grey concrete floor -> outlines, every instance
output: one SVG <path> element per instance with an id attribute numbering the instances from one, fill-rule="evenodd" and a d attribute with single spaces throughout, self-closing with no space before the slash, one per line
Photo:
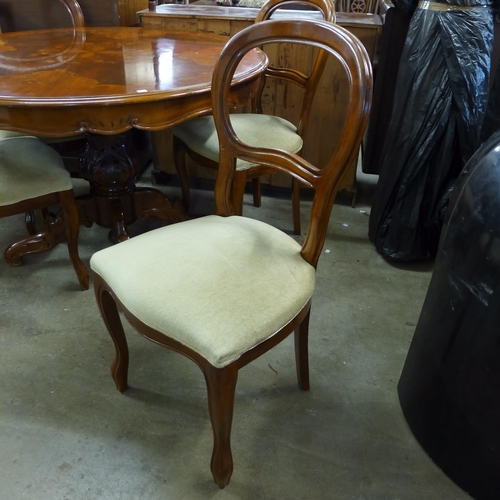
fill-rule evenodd
<path id="1" fill-rule="evenodd" d="M 232 437 L 235 468 L 230 485 L 221 491 L 213 483 L 209 468 L 212 443 L 204 379 L 196 366 L 185 358 L 150 343 L 128 328 L 131 355 L 130 390 L 120 395 L 108 372 L 115 352 L 96 307 L 92 290 L 80 292 L 64 245 L 46 254 L 29 257 L 21 268 L 10 268 L 0 261 L 0 499 L 71 500 L 243 499 L 436 500 L 470 498 L 438 469 L 419 446 L 407 426 L 399 406 L 396 387 L 431 275 L 431 265 L 392 266 L 378 255 L 367 237 L 371 182 L 361 178 L 356 206 L 335 204 L 324 252 L 320 261 L 310 329 L 311 391 L 302 393 L 296 385 L 292 338 L 241 370 L 238 383 Z M 247 198 L 244 214 L 266 220 L 288 232 L 291 227 L 290 200 L 283 198 L 264 198 L 261 209 L 251 207 Z M 109 244 L 104 228 L 81 229 L 80 252 L 86 265 L 94 252 Z M 3 247 L 24 235 L 22 216 L 0 220 L 0 243 Z M 210 191 L 194 191 L 194 210 L 200 212 L 213 210 Z M 170 194 L 178 195 L 176 188 L 164 189 Z M 304 201 L 303 214 L 305 219 L 309 203 Z"/>

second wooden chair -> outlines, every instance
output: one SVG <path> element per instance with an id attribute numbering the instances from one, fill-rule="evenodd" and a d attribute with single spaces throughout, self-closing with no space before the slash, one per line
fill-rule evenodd
<path id="1" fill-rule="evenodd" d="M 5 259 L 10 266 L 18 266 L 22 264 L 22 255 L 48 250 L 58 243 L 60 231 L 51 231 L 51 223 L 49 223 L 48 208 L 59 204 L 62 209 L 61 223 L 66 227 L 63 234 L 68 246 L 70 256 L 82 290 L 88 289 L 89 276 L 88 271 L 78 255 L 79 216 L 74 196 L 70 174 L 65 168 L 59 154 L 35 137 L 27 136 L 6 138 L 0 141 L 0 217 L 27 213 L 27 226 L 30 236 L 9 246 L 5 252 Z M 36 210 L 42 210 L 45 228 L 37 234 L 32 213 Z"/>
<path id="2" fill-rule="evenodd" d="M 249 144 L 278 148 L 288 152 L 300 154 L 302 150 L 313 98 L 325 65 L 326 57 L 324 52 L 319 51 L 312 66 L 313 68 L 309 75 L 291 68 L 277 68 L 269 66 L 263 76 L 260 89 L 252 101 L 252 113 L 235 113 L 231 115 L 232 125 L 239 136 Z M 193 118 L 174 127 L 174 163 L 181 183 L 183 202 L 188 209 L 190 198 L 189 183 L 186 165 L 186 154 L 199 165 L 217 169 L 219 161 L 219 143 L 212 115 Z M 261 100 L 266 78 L 275 78 L 295 84 L 304 90 L 299 120 L 296 125 L 281 117 L 263 113 Z M 238 160 L 233 187 L 232 197 L 235 213 L 241 215 L 243 208 L 243 199 L 246 182 L 251 179 L 253 183 L 254 206 L 261 206 L 260 187 L 260 176 L 276 172 L 276 169 L 246 161 Z M 255 21 L 256 23 L 270 19 L 273 13 L 279 8 L 301 4 L 313 7 L 322 12 L 325 20 L 333 23 L 335 19 L 335 8 L 332 0 L 269 0 L 261 9 Z M 292 190 L 293 216 L 295 234 L 300 234 L 300 184 L 298 180 L 292 179 Z"/>

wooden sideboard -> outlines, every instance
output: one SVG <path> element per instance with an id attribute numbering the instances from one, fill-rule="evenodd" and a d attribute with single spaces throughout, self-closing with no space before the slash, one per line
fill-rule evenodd
<path id="1" fill-rule="evenodd" d="M 256 8 L 227 7 L 191 4 L 187 5 L 164 4 L 159 6 L 155 12 L 144 10 L 137 13 L 144 28 L 158 28 L 166 30 L 185 30 L 194 32 L 215 33 L 229 37 L 253 23 L 258 12 Z M 336 88 L 346 83 L 344 72 L 333 61 L 329 61 L 318 90 L 305 142 L 303 156 L 315 165 L 322 166 L 329 158 L 338 141 L 339 131 L 345 116 L 345 104 L 336 100 Z M 337 23 L 355 34 L 362 42 L 373 61 L 377 52 L 379 40 L 383 24 L 380 16 L 371 14 L 337 13 Z M 281 115 L 294 123 L 299 111 L 295 106 L 299 90 L 292 84 L 284 82 L 272 82 L 267 85 L 264 94 L 264 112 Z M 298 67 L 307 73 L 311 68 L 313 57 L 312 48 L 284 45 L 267 46 L 266 51 L 272 65 L 287 64 L 291 67 Z M 155 154 L 155 167 L 168 173 L 173 173 L 171 136 L 169 131 L 153 133 Z M 343 181 L 341 192 L 354 196 L 356 183 L 356 164 L 353 164 Z M 298 17 L 322 20 L 321 14 L 315 11 L 301 11 L 279 10 L 274 17 Z M 283 174 L 277 173 L 262 179 L 265 184 L 289 187 L 290 179 Z M 215 174 L 212 170 L 200 168 L 190 161 L 188 167 L 191 174 L 203 178 L 214 178 Z"/>
<path id="2" fill-rule="evenodd" d="M 259 11 L 257 8 L 229 7 L 206 5 L 195 4 L 186 5 L 166 4 L 158 6 L 155 13 L 148 10 L 139 11 L 137 15 L 143 28 L 182 29 L 190 31 L 214 33 L 230 37 L 242 29 L 254 23 L 256 17 Z M 336 15 L 337 23 L 357 36 L 366 48 L 373 61 L 383 24 L 380 15 L 370 14 L 344 13 L 340 12 Z M 321 20 L 323 15 L 315 11 L 301 11 L 279 10 L 273 18 L 305 18 Z"/>

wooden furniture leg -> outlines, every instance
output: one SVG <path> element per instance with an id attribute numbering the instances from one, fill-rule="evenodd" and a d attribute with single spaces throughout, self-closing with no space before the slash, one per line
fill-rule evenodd
<path id="1" fill-rule="evenodd" d="M 233 464 L 230 440 L 231 428 L 233 415 L 235 391 L 238 374 L 238 369 L 237 364 L 233 363 L 219 370 L 208 364 L 203 369 L 207 385 L 209 412 L 213 430 L 214 438 L 214 444 L 211 462 L 211 471 L 215 482 L 220 488 L 224 488 L 229 482 L 233 471 Z"/>
<path id="2" fill-rule="evenodd" d="M 97 303 L 102 317 L 115 346 L 116 352 L 115 358 L 110 368 L 111 374 L 117 388 L 120 392 L 124 392 L 128 386 L 129 351 L 125 334 L 116 303 L 114 299 L 108 291 L 100 289 L 100 292 L 96 293 Z"/>
<path id="3" fill-rule="evenodd" d="M 294 332 L 296 367 L 298 384 L 300 388 L 305 391 L 310 389 L 309 374 L 308 347 L 308 335 L 309 329 L 310 309 L 306 316 Z"/>

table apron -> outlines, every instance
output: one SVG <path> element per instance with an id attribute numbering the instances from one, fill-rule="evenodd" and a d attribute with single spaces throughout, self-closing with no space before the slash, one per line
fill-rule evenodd
<path id="1" fill-rule="evenodd" d="M 197 94 L 189 94 L 179 97 L 140 102 L 100 104 L 101 105 L 80 103 L 74 105 L 62 106 L 38 105 L 34 104 L 29 106 L 0 105 L 0 129 L 10 130 L 48 137 L 62 137 L 74 135 L 84 132 L 106 135 L 112 135 L 124 132 L 132 128 L 153 131 L 163 130 L 186 120 L 210 112 L 212 108 L 211 95 L 210 91 Z M 232 87 L 232 99 L 235 104 L 243 104 L 251 97 L 258 82 L 258 77 L 251 81 L 243 82 Z"/>

